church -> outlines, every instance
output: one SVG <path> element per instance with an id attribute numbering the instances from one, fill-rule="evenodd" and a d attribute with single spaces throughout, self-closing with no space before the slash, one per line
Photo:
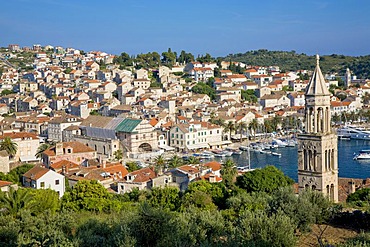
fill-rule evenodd
<path id="1" fill-rule="evenodd" d="M 324 194 L 333 202 L 338 202 L 338 157 L 337 136 L 331 126 L 330 98 L 331 94 L 326 85 L 325 80 L 319 65 L 319 57 L 317 54 L 316 59 L 316 67 L 306 89 L 305 96 L 305 132 L 298 135 L 298 177 L 299 191 L 310 189 L 318 191 Z"/>

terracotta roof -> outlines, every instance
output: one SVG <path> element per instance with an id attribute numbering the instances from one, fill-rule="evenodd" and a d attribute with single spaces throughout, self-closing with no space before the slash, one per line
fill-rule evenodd
<path id="1" fill-rule="evenodd" d="M 215 161 L 210 161 L 212 162 L 205 163 L 204 166 L 206 166 L 212 169 L 212 171 L 216 171 L 221 170 L 221 164 L 219 162 Z"/>
<path id="2" fill-rule="evenodd" d="M 95 152 L 95 150 L 90 147 L 87 146 L 82 143 L 75 141 L 71 141 L 73 142 L 63 142 L 63 149 L 67 148 L 69 147 L 73 149 L 73 153 L 80 153 Z M 55 152 L 56 147 L 52 147 L 42 152 L 45 154 L 49 156 L 54 156 L 56 155 Z"/>
<path id="3" fill-rule="evenodd" d="M 103 168 L 104 171 L 111 174 L 112 175 L 116 173 L 122 172 L 121 173 L 122 177 L 126 176 L 129 173 L 127 169 L 121 164 L 117 164 L 115 165 L 109 166 L 105 168 Z"/>
<path id="4" fill-rule="evenodd" d="M 156 175 L 154 171 L 152 169 L 148 168 L 145 168 L 138 170 L 128 174 L 126 175 L 136 176 L 134 180 L 132 182 L 142 183 L 143 182 L 149 181 L 151 179 L 156 177 Z"/>
<path id="5" fill-rule="evenodd" d="M 3 187 L 8 186 L 12 184 L 12 182 L 6 181 L 4 181 L 0 180 L 0 187 Z"/>
<path id="6" fill-rule="evenodd" d="M 203 180 L 204 180 L 210 181 L 210 177 L 211 178 L 213 177 L 215 180 L 215 182 L 221 182 L 222 180 L 222 178 L 212 173 L 207 173 L 209 174 L 204 174 L 206 175 L 199 177 Z"/>
<path id="7" fill-rule="evenodd" d="M 199 169 L 195 167 L 188 165 L 183 165 L 185 166 L 181 166 L 177 168 L 177 169 L 186 173 L 194 174 L 199 172 Z"/>
<path id="8" fill-rule="evenodd" d="M 331 101 L 330 103 L 332 107 L 345 106 L 349 106 L 351 102 L 343 102 Z"/>
<path id="9" fill-rule="evenodd" d="M 50 165 L 51 168 L 56 171 L 62 169 L 64 165 L 66 168 L 67 169 L 78 169 L 79 167 L 79 165 L 73 162 L 66 160 L 62 160 L 57 162 L 56 162 Z"/>
<path id="10" fill-rule="evenodd" d="M 40 178 L 49 171 L 49 169 L 39 166 L 35 166 L 32 168 L 27 172 L 23 175 L 25 177 L 34 180 L 38 180 Z"/>
<path id="11" fill-rule="evenodd" d="M 152 118 L 149 122 L 150 125 L 154 127 L 159 121 L 155 118 Z"/>
<path id="12" fill-rule="evenodd" d="M 24 132 L 14 132 L 10 133 L 2 133 L 4 134 L 0 136 L 0 139 L 5 139 L 3 138 L 8 137 L 12 139 L 21 139 L 28 138 L 35 139 L 39 139 L 37 135 L 32 133 Z"/>

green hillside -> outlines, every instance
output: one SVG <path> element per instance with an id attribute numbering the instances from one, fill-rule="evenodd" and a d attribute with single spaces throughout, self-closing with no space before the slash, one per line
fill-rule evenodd
<path id="1" fill-rule="evenodd" d="M 259 50 L 249 51 L 245 53 L 231 54 L 224 58 L 226 60 L 239 61 L 251 65 L 268 66 L 275 65 L 280 66 L 280 70 L 286 71 L 304 69 L 312 70 L 315 66 L 315 55 L 310 56 L 303 53 L 299 54 L 294 51 L 270 51 L 263 49 Z M 320 55 L 320 64 L 321 68 L 324 73 L 335 72 L 339 73 L 339 75 L 344 75 L 345 71 L 348 66 L 358 78 L 370 78 L 370 55 L 357 57 L 334 54 L 330 55 Z"/>

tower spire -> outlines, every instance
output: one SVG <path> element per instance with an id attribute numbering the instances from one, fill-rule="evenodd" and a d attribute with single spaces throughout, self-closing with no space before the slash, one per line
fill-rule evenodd
<path id="1" fill-rule="evenodd" d="M 316 54 L 316 66 L 319 66 L 319 62 L 320 58 L 318 54 Z"/>

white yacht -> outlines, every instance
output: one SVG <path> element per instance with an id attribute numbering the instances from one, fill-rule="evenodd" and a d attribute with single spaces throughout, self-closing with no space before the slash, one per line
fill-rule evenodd
<path id="1" fill-rule="evenodd" d="M 285 147 L 289 144 L 285 141 L 280 139 L 273 139 L 272 141 L 272 145 L 278 145 L 278 147 Z"/>
<path id="2" fill-rule="evenodd" d="M 358 153 L 360 154 L 355 155 L 353 159 L 356 160 L 370 160 L 370 150 L 362 150 Z"/>
<path id="3" fill-rule="evenodd" d="M 364 140 L 370 140 L 370 130 L 366 130 L 365 128 L 359 127 L 349 126 L 345 126 L 337 129 L 337 133 L 339 138 L 346 138 Z"/>

